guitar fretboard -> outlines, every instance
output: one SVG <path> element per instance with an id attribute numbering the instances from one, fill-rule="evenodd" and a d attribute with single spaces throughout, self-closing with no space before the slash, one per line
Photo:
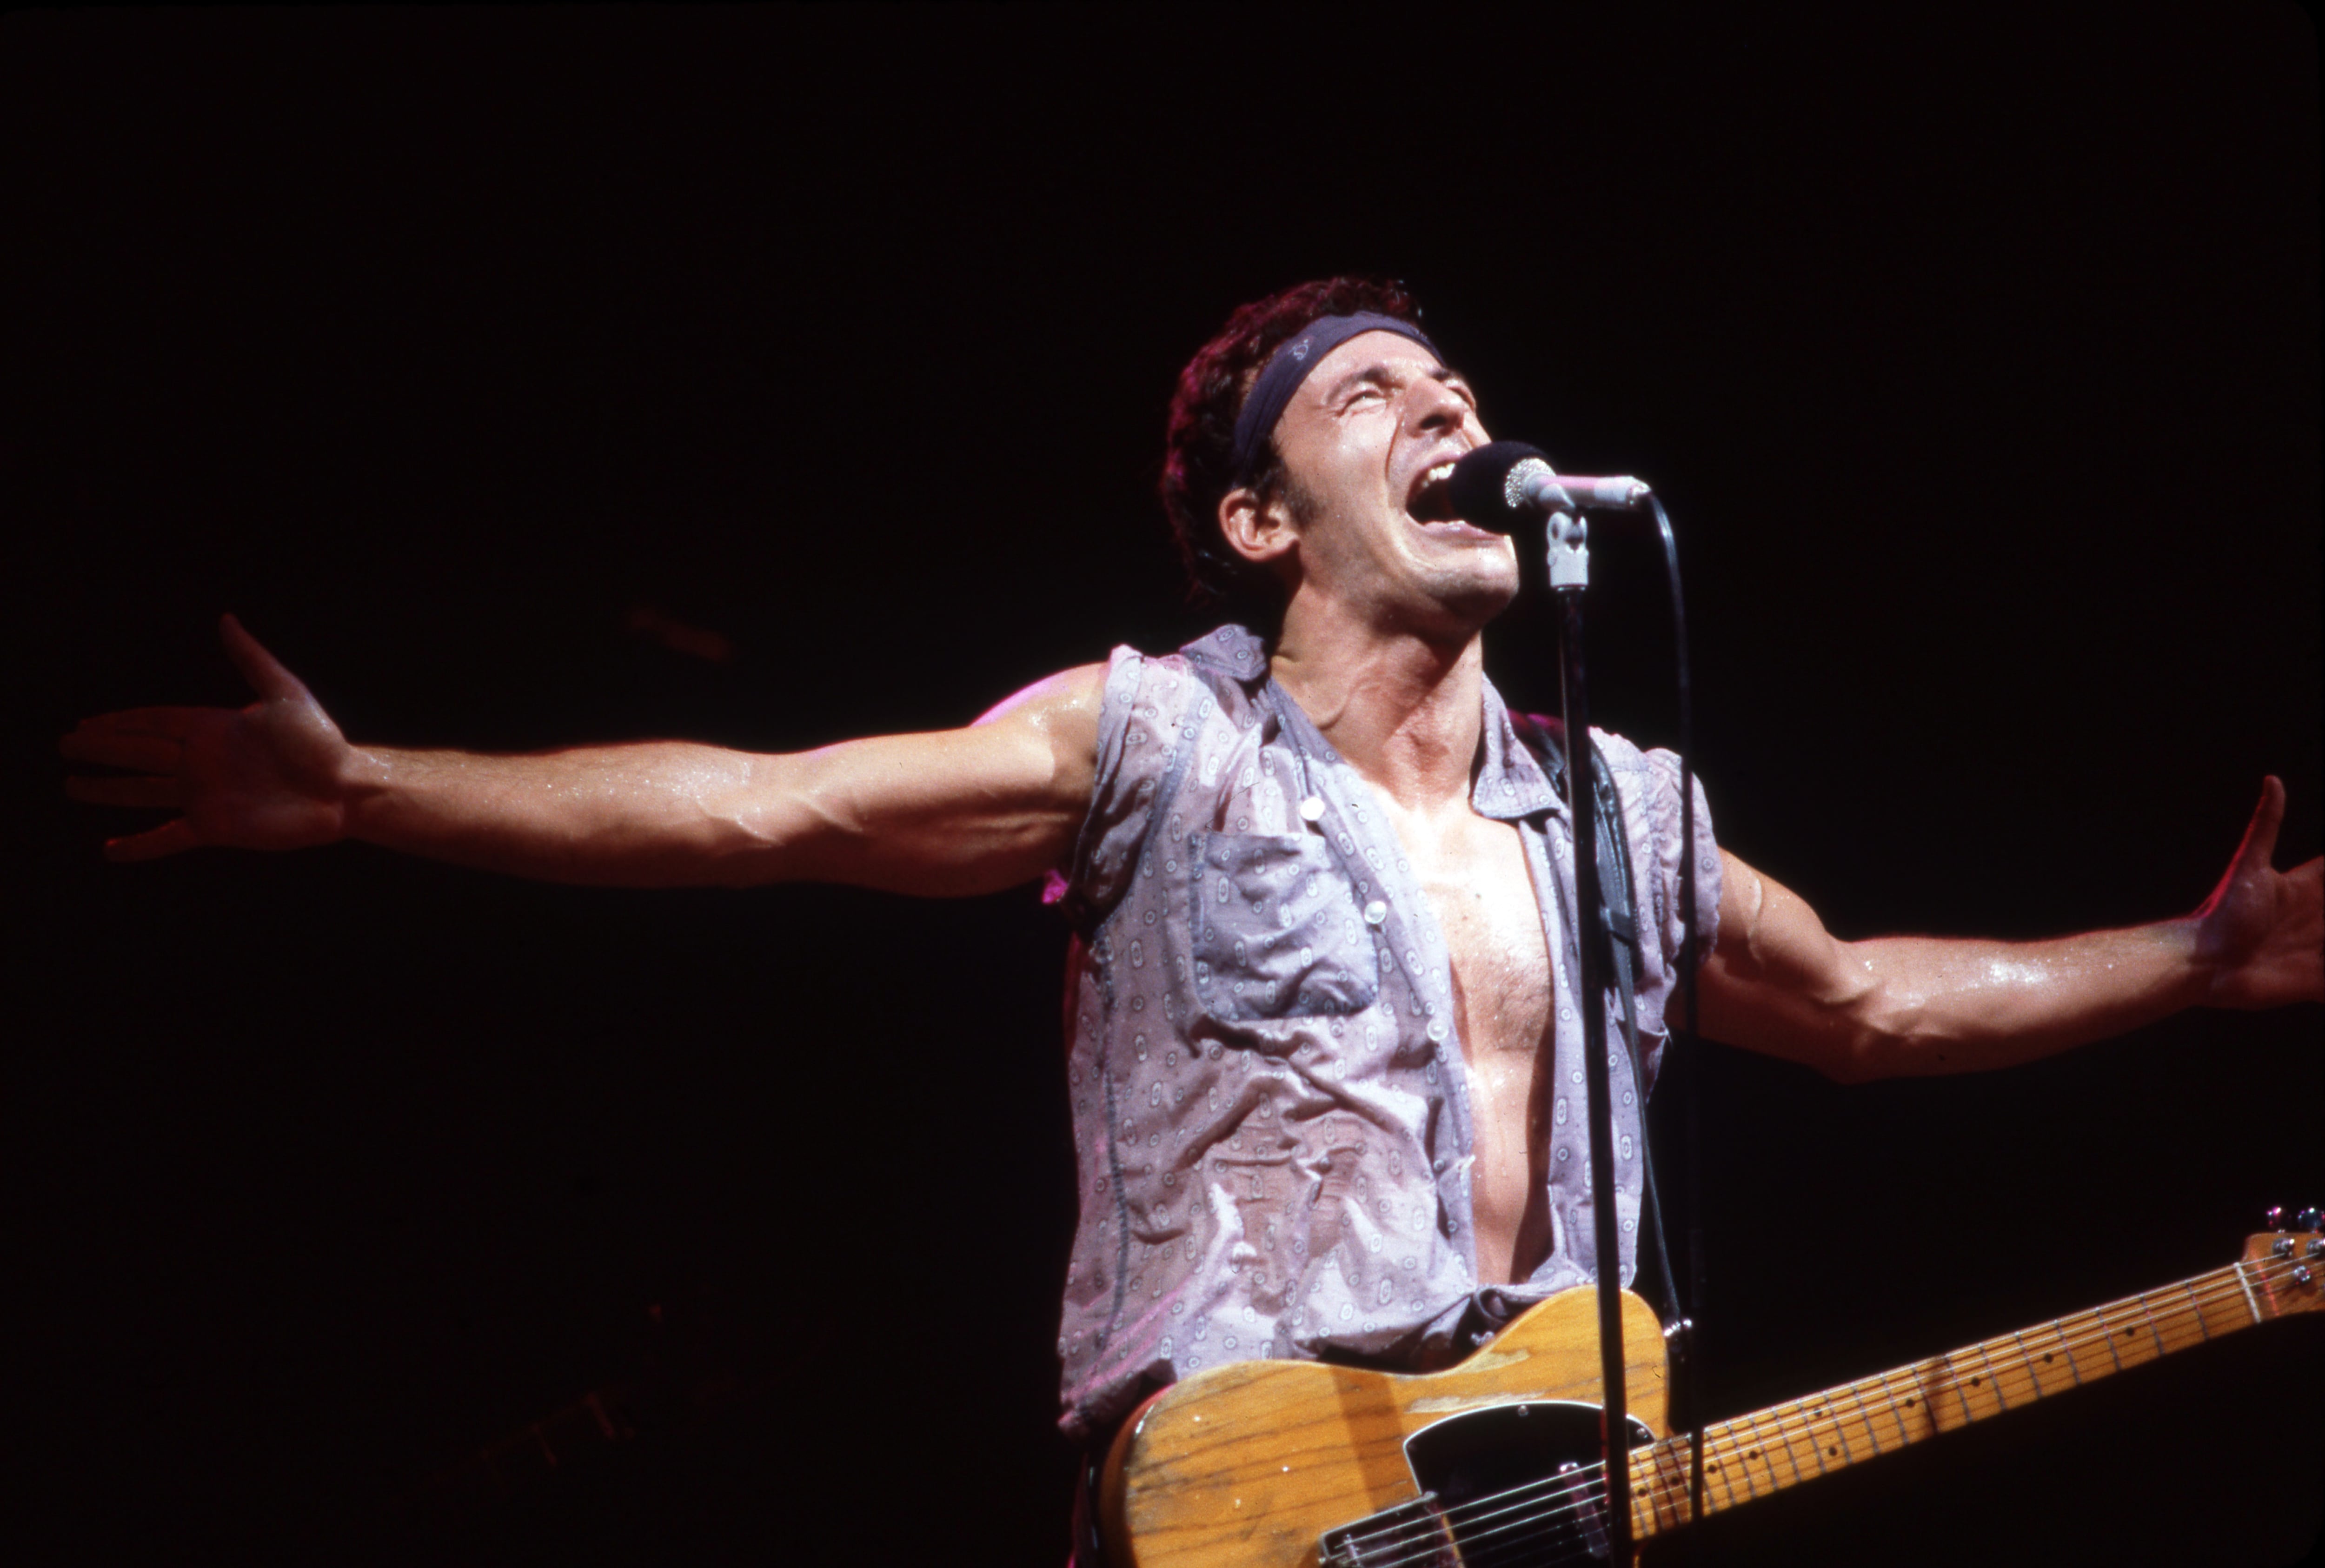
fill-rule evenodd
<path id="1" fill-rule="evenodd" d="M 2309 1302 L 2278 1304 L 2284 1292 L 2315 1288 L 2295 1281 L 2293 1258 L 2243 1262 L 1707 1427 L 1703 1508 L 1707 1516 L 2272 1319 L 2283 1310 L 2304 1310 Z M 1631 1460 L 1634 1540 L 1681 1526 L 1689 1519 L 1689 1442 L 1683 1435 L 1634 1451 Z"/>

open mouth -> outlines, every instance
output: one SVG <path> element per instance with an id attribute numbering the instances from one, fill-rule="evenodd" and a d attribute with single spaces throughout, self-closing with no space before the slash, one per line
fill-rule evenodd
<path id="1" fill-rule="evenodd" d="M 1450 483 L 1455 464 L 1450 459 L 1431 467 L 1419 476 L 1408 496 L 1406 509 L 1410 517 L 1431 532 L 1460 530 L 1477 532 L 1454 514 Z"/>
<path id="2" fill-rule="evenodd" d="M 1447 458 L 1413 480 L 1413 487 L 1404 499 L 1404 514 L 1421 526 L 1421 532 L 1446 540 L 1500 540 L 1501 534 L 1453 515 L 1453 461 Z"/>

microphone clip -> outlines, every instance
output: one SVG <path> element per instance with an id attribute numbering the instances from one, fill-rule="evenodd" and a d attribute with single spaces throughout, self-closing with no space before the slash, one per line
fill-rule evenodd
<path id="1" fill-rule="evenodd" d="M 1561 509 L 1551 512 L 1547 526 L 1547 557 L 1550 586 L 1554 589 L 1582 589 L 1589 585 L 1588 521 Z"/>

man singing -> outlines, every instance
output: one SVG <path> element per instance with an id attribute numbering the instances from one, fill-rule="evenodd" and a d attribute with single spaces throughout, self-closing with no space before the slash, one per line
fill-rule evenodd
<path id="1" fill-rule="evenodd" d="M 66 756 L 140 775 L 70 781 L 76 799 L 183 813 L 107 847 L 121 860 L 212 845 L 283 850 L 348 839 L 533 878 L 631 886 L 825 880 L 931 895 L 982 894 L 1044 877 L 1071 917 L 1067 1062 L 1081 1197 L 1059 1338 L 1067 1433 L 1099 1437 L 1153 1386 L 1235 1359 L 1344 1357 L 1417 1369 L 1458 1359 L 1531 1303 L 1597 1276 L 1584 1127 L 1570 830 L 1555 725 L 1510 713 L 1483 673 L 1481 633 L 1520 585 L 1513 542 L 1452 518 L 1445 493 L 1451 462 L 1488 440 L 1469 387 L 1432 347 L 1400 287 L 1345 277 L 1301 286 L 1241 309 L 1182 372 L 1170 417 L 1162 497 L 1197 586 L 1247 616 L 1161 657 L 1128 651 L 1035 683 L 966 728 L 770 756 L 673 741 L 498 756 L 351 746 L 300 682 L 229 618 L 225 643 L 260 698 L 245 710 L 139 709 L 88 720 L 63 743 Z M 2324 862 L 2271 868 L 2284 791 L 2272 777 L 2229 869 L 2200 910 L 2147 926 L 2031 942 L 1909 938 L 1838 942 L 1796 895 L 1712 845 L 1709 809 L 1697 801 L 1703 1034 L 1851 1081 L 2001 1068 L 2126 1030 L 2194 1005 L 2252 1009 L 2325 997 Z M 1635 1015 L 1646 1051 L 1613 1067 L 1622 1275 L 1632 1272 L 1641 1192 L 1639 1130 L 1681 950 L 1677 759 L 1599 736 L 1618 800 L 1640 929 Z"/>

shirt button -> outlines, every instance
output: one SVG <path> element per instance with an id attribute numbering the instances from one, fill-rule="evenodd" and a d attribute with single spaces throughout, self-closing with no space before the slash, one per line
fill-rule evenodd
<path id="1" fill-rule="evenodd" d="M 1324 813 L 1325 804 L 1320 797 L 1311 796 L 1301 802 L 1299 808 L 1300 815 L 1307 821 L 1312 823 L 1318 821 Z"/>
<path id="2" fill-rule="evenodd" d="M 1384 901 L 1375 900 L 1366 905 L 1363 912 L 1364 919 L 1368 924 L 1377 927 L 1385 923 L 1388 908 Z"/>

